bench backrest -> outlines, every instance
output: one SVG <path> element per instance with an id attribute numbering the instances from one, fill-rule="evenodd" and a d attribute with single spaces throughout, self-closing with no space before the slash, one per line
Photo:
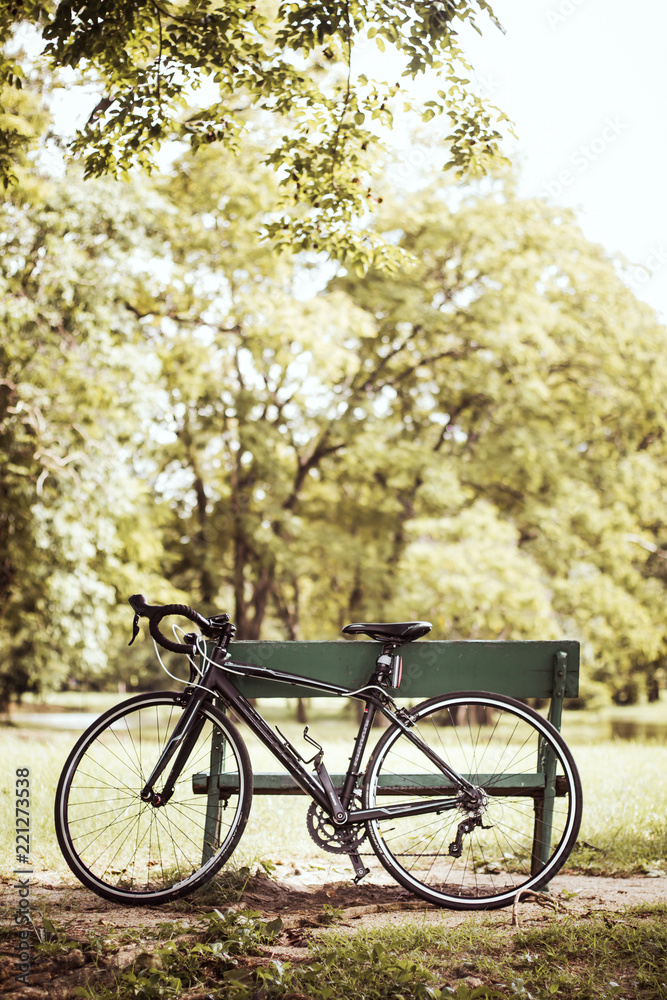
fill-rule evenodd
<path id="1" fill-rule="evenodd" d="M 537 641 L 420 641 L 402 646 L 403 678 L 397 697 L 419 700 L 436 695 L 461 690 L 479 690 L 525 698 L 577 697 L 578 691 L 579 665 L 579 643 L 573 640 Z M 234 641 L 230 649 L 232 660 L 289 672 L 354 688 L 363 685 L 368 680 L 381 647 L 376 641 Z M 322 697 L 322 693 L 307 687 L 286 685 L 269 680 L 235 678 L 240 690 L 249 698 Z"/>

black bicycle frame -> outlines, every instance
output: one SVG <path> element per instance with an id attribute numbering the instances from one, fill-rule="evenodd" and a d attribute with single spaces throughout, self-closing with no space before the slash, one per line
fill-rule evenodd
<path id="1" fill-rule="evenodd" d="M 158 761 L 141 794 L 144 799 L 158 806 L 168 801 L 179 773 L 201 729 L 195 721 L 198 708 L 213 691 L 243 720 L 304 791 L 330 816 L 337 827 L 390 817 L 416 816 L 433 812 L 454 810 L 460 806 L 459 798 L 435 798 L 431 796 L 426 800 L 367 809 L 350 808 L 372 724 L 378 711 L 401 728 L 408 739 L 421 750 L 452 784 L 461 791 L 474 791 L 474 786 L 437 755 L 387 703 L 388 697 L 381 686 L 377 668 L 366 685 L 356 690 L 286 672 L 234 661 L 222 645 L 215 648 L 199 684 L 193 688 L 186 710 Z M 309 688 L 339 696 L 354 697 L 365 702 L 365 710 L 355 741 L 350 762 L 340 794 L 335 790 L 324 765 L 320 765 L 319 774 L 310 773 L 290 746 L 276 735 L 271 727 L 235 686 L 227 672 Z M 154 791 L 154 785 L 175 753 L 176 758 L 161 794 Z"/>

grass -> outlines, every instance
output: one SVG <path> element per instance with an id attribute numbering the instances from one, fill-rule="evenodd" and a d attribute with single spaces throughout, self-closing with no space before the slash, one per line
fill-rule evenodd
<path id="1" fill-rule="evenodd" d="M 91 1000 L 213 997 L 240 1000 L 306 1000 L 428 1000 L 551 1000 L 667 1000 L 667 904 L 629 908 L 621 914 L 604 912 L 558 918 L 525 930 L 495 921 L 490 914 L 473 914 L 459 926 L 406 919 L 399 925 L 377 930 L 309 930 L 308 956 L 292 963 L 273 958 L 284 934 L 280 919 L 268 922 L 254 911 L 212 913 L 192 928 L 172 923 L 148 931 L 138 928 L 101 938 L 94 933 L 76 941 L 50 923 L 48 939 L 35 946 L 36 957 L 65 965 L 67 952 L 76 949 L 90 963 L 99 966 L 82 994 Z M 108 972 L 110 956 L 129 940 L 138 947 L 136 960 L 126 971 Z"/>
<path id="2" fill-rule="evenodd" d="M 53 807 L 57 783 L 63 766 L 74 741 L 71 733 L 49 733 L 37 731 L 28 735 L 15 733 L 10 729 L 0 729 L 0 756 L 6 778 L 0 787 L 0 874 L 9 874 L 14 865 L 16 843 L 15 792 L 16 770 L 28 767 L 30 771 L 30 834 L 31 860 L 36 869 L 66 871 L 66 867 L 60 856 L 53 823 Z"/>
<path id="3" fill-rule="evenodd" d="M 575 868 L 590 874 L 625 875 L 642 872 L 667 875 L 667 745 L 626 741 L 589 742 L 588 723 L 582 713 L 569 713 L 567 734 L 583 779 L 584 813 L 578 846 L 570 859 Z M 37 869 L 68 873 L 59 852 L 52 820 L 53 803 L 59 774 L 77 733 L 44 730 L 22 731 L 0 727 L 0 752 L 8 779 L 0 787 L 0 873 L 11 872 L 15 852 L 14 777 L 16 768 L 28 766 L 31 771 L 31 837 L 32 859 Z M 330 869 L 339 877 L 349 876 L 348 858 L 322 854 L 312 842 L 304 825 L 307 802 L 303 796 L 256 796 L 253 802 L 249 823 L 234 859 L 237 869 L 262 859 L 278 864 L 292 862 Z M 345 770 L 356 726 L 350 717 L 323 715 L 316 704 L 310 732 L 325 745 L 326 761 L 331 771 Z M 280 703 L 270 703 L 270 714 L 290 739 L 305 753 L 308 748 L 302 739 L 302 725 L 282 719 Z M 256 771 L 275 769 L 271 757 L 242 730 Z M 71 708 L 99 707 L 94 699 L 89 706 L 79 700 Z"/>
<path id="4" fill-rule="evenodd" d="M 34 945 L 38 961 L 53 961 L 62 975 L 68 953 L 77 950 L 98 970 L 80 994 L 92 1000 L 213 997 L 240 1000 L 339 1000 L 497 1000 L 667 1000 L 667 904 L 630 908 L 621 913 L 551 916 L 538 925 L 520 930 L 498 922 L 494 914 L 472 913 L 458 926 L 449 926 L 447 913 L 434 922 L 404 918 L 400 924 L 373 931 L 341 929 L 310 931 L 308 958 L 291 964 L 272 957 L 283 933 L 279 922 L 268 923 L 255 913 L 212 915 L 194 930 L 175 923 L 148 930 L 137 927 L 121 933 L 104 930 L 73 941 L 66 928 L 49 919 L 42 942 Z M 581 715 L 566 732 L 583 779 L 585 806 L 579 843 L 569 863 L 577 870 L 603 875 L 645 872 L 667 875 L 667 746 L 654 743 L 589 739 L 588 720 Z M 32 858 L 36 871 L 70 874 L 60 857 L 52 821 L 53 801 L 59 774 L 77 735 L 70 732 L 18 731 L 0 728 L 0 750 L 8 779 L 0 788 L 0 843 L 3 874 L 12 871 L 14 855 L 14 775 L 17 767 L 31 769 L 31 822 Z M 301 797 L 263 797 L 254 799 L 249 825 L 239 850 L 220 877 L 229 902 L 236 902 L 249 874 L 259 862 L 271 873 L 271 861 L 328 866 L 331 858 L 316 851 L 304 827 L 306 801 Z M 351 720 L 315 717 L 310 732 L 325 744 L 327 761 L 332 771 L 345 769 L 355 728 Z M 109 979 L 107 957 L 128 941 L 142 948 L 133 966 Z M 301 726 L 281 720 L 276 706 L 271 706 L 280 727 L 301 748 Z M 250 747 L 256 771 L 272 767 L 263 748 Z M 333 859 L 344 878 L 348 875 L 347 858 Z M 337 923 L 338 913 L 331 911 L 319 923 Z M 206 887 L 199 898 L 206 905 Z"/>
<path id="5" fill-rule="evenodd" d="M 634 872 L 645 872 L 667 875 L 667 784 L 664 777 L 667 772 L 667 745 L 616 741 L 593 746 L 572 747 L 581 774 L 584 791 L 584 812 L 578 847 L 571 859 L 578 867 L 592 874 L 626 874 Z"/>
<path id="6" fill-rule="evenodd" d="M 476 988 L 505 997 L 546 998 L 553 996 L 581 1000 L 604 1000 L 615 997 L 667 998 L 667 904 L 629 909 L 622 914 L 598 913 L 584 917 L 566 917 L 542 927 L 520 930 L 497 926 L 481 916 L 455 928 L 409 923 L 378 931 L 356 933 L 354 951 L 346 952 L 344 935 L 332 932 L 313 950 L 339 971 L 365 953 L 370 955 L 380 947 L 384 955 L 396 956 L 420 970 L 423 983 L 440 989 L 442 998 L 455 993 L 464 999 Z M 355 996 L 353 988 L 346 995 Z"/>
<path id="7" fill-rule="evenodd" d="M 70 873 L 60 855 L 53 823 L 53 808 L 56 788 L 62 767 L 79 734 L 75 732 L 43 730 L 21 730 L 0 727 L 0 755 L 9 779 L 0 786 L 0 874 L 9 874 L 13 865 L 15 846 L 14 801 L 14 776 L 17 768 L 29 767 L 31 772 L 31 838 L 32 860 L 37 869 L 66 874 Z M 255 864 L 261 859 L 268 859 L 280 865 L 285 861 L 295 860 L 329 868 L 332 858 L 340 877 L 346 877 L 351 870 L 346 858 L 334 858 L 319 851 L 310 838 L 305 825 L 307 802 L 303 796 L 257 796 L 253 801 L 249 822 L 234 859 L 236 868 Z M 351 721 L 324 717 L 313 724 L 313 731 L 325 745 L 327 763 L 332 771 L 346 769 L 355 728 Z M 274 769 L 272 758 L 244 727 L 242 732 L 250 751 L 255 771 Z M 301 739 L 303 726 L 289 720 L 285 722 L 273 705 L 276 720 L 282 731 L 305 753 L 309 747 Z M 87 706 L 76 701 L 77 710 L 85 710 Z"/>
<path id="8" fill-rule="evenodd" d="M 45 703 L 43 695 L 35 695 L 28 693 L 23 696 L 21 708 L 17 711 L 16 706 L 12 706 L 11 716 L 18 721 L 22 712 L 59 711 L 102 712 L 128 697 L 131 693 L 123 694 L 116 692 L 89 692 L 72 690 L 61 692 L 49 692 L 48 697 L 48 703 Z"/>
<path id="9" fill-rule="evenodd" d="M 656 743 L 664 745 L 667 741 L 667 699 L 653 703 L 645 703 L 632 706 L 610 706 L 594 711 L 565 711 L 563 715 L 562 734 L 569 744 L 580 746 L 619 741 L 623 742 Z"/>

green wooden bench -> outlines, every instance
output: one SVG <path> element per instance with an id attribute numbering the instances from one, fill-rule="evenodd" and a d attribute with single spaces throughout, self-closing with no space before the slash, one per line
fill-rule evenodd
<path id="1" fill-rule="evenodd" d="M 416 703 L 432 696 L 463 690 L 474 690 L 510 695 L 520 699 L 537 698 L 549 701 L 548 719 L 560 730 L 564 697 L 577 697 L 579 673 L 579 643 L 571 640 L 543 641 L 419 641 L 402 646 L 403 676 L 398 696 Z M 234 660 L 285 671 L 354 688 L 360 687 L 369 679 L 380 647 L 375 641 L 339 641 L 234 641 L 231 652 Z M 233 678 L 240 691 L 248 698 L 324 697 L 323 693 L 304 686 L 280 684 L 270 680 Z M 255 773 L 253 791 L 257 794 L 302 794 L 301 789 L 288 773 Z M 194 789 L 204 794 L 210 791 L 206 774 L 193 776 Z M 331 774 L 335 786 L 341 787 L 345 775 Z M 532 788 L 525 786 L 524 792 L 529 795 Z M 517 790 L 508 787 L 505 795 Z"/>
<path id="2" fill-rule="evenodd" d="M 402 646 L 403 674 L 398 696 L 416 703 L 430 697 L 465 690 L 505 694 L 521 699 L 541 699 L 549 702 L 548 719 L 560 731 L 564 698 L 578 696 L 579 664 L 579 642 L 569 640 L 551 641 L 467 641 L 418 641 Z M 279 670 L 356 689 L 364 685 L 373 671 L 379 648 L 378 642 L 358 641 L 236 641 L 231 648 L 232 660 Z M 495 795 L 526 795 L 535 797 L 533 865 L 547 858 L 554 798 L 560 791 L 553 761 L 546 763 L 544 773 L 508 775 L 506 782 L 497 784 Z M 192 775 L 193 791 L 208 796 L 203 853 L 203 862 L 209 857 L 208 845 L 216 840 L 220 794 L 227 786 L 221 756 L 225 751 L 213 744 L 208 771 Z M 272 680 L 235 678 L 238 688 L 247 698 L 323 697 L 323 693 L 306 685 L 279 684 Z M 287 773 L 254 773 L 254 794 L 304 794 L 292 777 Z M 392 776 L 392 787 L 382 791 L 399 795 L 409 787 L 411 794 L 447 793 L 445 778 L 440 787 L 417 788 L 416 775 L 403 775 L 398 783 Z M 343 785 L 344 774 L 330 774 L 337 788 Z M 209 776 L 218 775 L 215 784 Z"/>

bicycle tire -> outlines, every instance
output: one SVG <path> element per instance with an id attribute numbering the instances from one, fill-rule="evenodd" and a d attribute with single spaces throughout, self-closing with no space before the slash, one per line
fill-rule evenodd
<path id="1" fill-rule="evenodd" d="M 134 696 L 103 714 L 82 734 L 66 761 L 56 790 L 55 825 L 60 848 L 70 869 L 84 885 L 106 899 L 128 905 L 159 904 L 185 896 L 203 885 L 224 865 L 238 844 L 249 815 L 253 788 L 252 772 L 248 751 L 237 729 L 218 708 L 205 703 L 198 714 L 203 727 L 166 805 L 157 807 L 141 800 L 140 793 L 188 700 L 177 692 L 158 692 Z M 230 775 L 231 793 L 222 796 L 206 794 L 211 771 Z"/>
<path id="2" fill-rule="evenodd" d="M 557 730 L 534 710 L 512 698 L 480 692 L 463 692 L 431 698 L 410 710 L 415 733 L 459 773 L 484 790 L 486 802 L 473 829 L 461 832 L 460 827 L 472 814 L 461 804 L 454 810 L 418 816 L 367 821 L 367 833 L 379 861 L 401 885 L 434 904 L 455 909 L 490 909 L 512 904 L 519 892 L 540 889 L 560 870 L 575 843 L 581 819 L 582 801 L 581 783 L 571 752 Z M 413 788 L 431 783 L 431 795 L 457 797 L 456 789 L 445 790 L 448 781 L 422 751 L 409 741 L 400 726 L 393 724 L 380 739 L 369 760 L 363 784 L 363 807 L 368 808 L 416 800 L 414 792 L 400 790 L 401 782 Z M 551 762 L 550 780 L 541 780 L 538 772 Z M 459 835 L 460 858 L 449 851 Z M 552 805 L 552 821 L 548 826 L 549 801 Z"/>

